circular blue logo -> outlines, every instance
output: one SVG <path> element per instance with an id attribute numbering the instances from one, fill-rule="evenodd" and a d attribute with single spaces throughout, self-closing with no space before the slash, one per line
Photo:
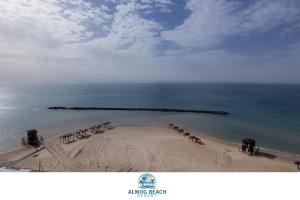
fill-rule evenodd
<path id="1" fill-rule="evenodd" d="M 144 174 L 140 176 L 138 181 L 139 187 L 140 188 L 147 189 L 151 188 L 155 188 L 156 182 L 156 180 L 154 176 L 150 174 L 146 173 L 147 174 Z"/>

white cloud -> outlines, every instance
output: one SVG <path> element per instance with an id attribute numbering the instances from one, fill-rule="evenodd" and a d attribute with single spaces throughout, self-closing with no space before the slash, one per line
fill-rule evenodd
<path id="1" fill-rule="evenodd" d="M 157 0 L 117 1 L 114 7 L 110 8 L 106 5 L 100 3 L 96 6 L 83 0 L 68 1 L 66 0 L 52 0 L 48 1 L 34 0 L 30 1 L 16 0 L 12 1 L 1 1 L 0 4 L 0 40 L 3 40 L 2 46 L 9 46 L 13 43 L 14 48 L 23 46 L 28 49 L 26 45 L 33 48 L 54 47 L 68 43 L 94 43 L 102 48 L 118 50 L 138 51 L 148 53 L 154 52 L 156 45 L 162 40 L 158 37 L 161 27 L 159 23 L 142 17 L 140 13 L 155 9 L 156 7 L 165 8 L 173 2 L 166 0 Z M 19 42 L 12 42 L 15 40 Z"/>
<path id="2" fill-rule="evenodd" d="M 263 32 L 282 24 L 297 20 L 299 19 L 300 9 L 299 1 L 295 0 L 273 0 L 275 1 L 268 0 L 252 1 L 252 5 L 243 8 L 242 5 L 246 2 L 223 0 L 189 0 L 186 6 L 187 9 L 191 11 L 191 15 L 184 21 L 184 23 L 178 26 L 173 30 L 169 30 L 162 33 L 165 39 L 176 42 L 176 43 L 185 48 L 210 48 L 221 43 L 226 37 L 241 34 L 249 34 L 253 32 Z"/>
<path id="3" fill-rule="evenodd" d="M 26 1 L 18 0 L 0 2 L 0 78 L 2 83 L 5 82 L 31 81 L 44 82 L 58 81 L 67 82 L 98 80 L 105 80 L 113 74 L 119 74 L 120 66 L 126 67 L 131 69 L 131 73 L 143 70 L 139 67 L 133 70 L 139 63 L 144 66 L 148 65 L 144 61 L 148 60 L 151 56 L 159 42 L 158 32 L 161 28 L 160 24 L 152 20 L 147 20 L 140 15 L 141 8 L 138 9 L 139 5 L 146 4 L 153 10 L 153 3 L 165 4 L 169 2 L 165 0 L 159 1 L 140 2 L 128 1 L 119 3 L 114 7 L 110 8 L 104 4 L 96 6 L 81 0 L 72 1 L 62 0 L 39 1 L 39 0 Z M 96 36 L 97 32 L 103 29 L 105 33 Z M 71 79 L 65 79 L 65 76 L 74 78 Z M 90 70 L 96 73 L 86 72 Z M 129 73 L 126 77 L 130 77 Z"/>
<path id="4" fill-rule="evenodd" d="M 229 36 L 240 34 L 250 34 L 254 32 L 264 32 L 285 23 L 293 21 L 298 13 L 293 0 L 281 1 L 272 1 L 261 0 L 243 9 L 238 1 L 212 0 L 189 0 L 186 8 L 193 12 L 184 22 L 173 30 L 165 31 L 163 26 L 160 22 L 144 17 L 153 12 L 168 12 L 175 2 L 168 0 L 105 0 L 93 4 L 83 0 L 50 0 L 46 1 L 38 0 L 1 0 L 0 8 L 0 83 L 9 82 L 30 82 L 67 83 L 113 81 L 214 81 L 243 80 L 247 81 L 256 80 L 273 80 L 284 74 L 282 81 L 296 81 L 297 76 L 300 50 L 298 42 L 285 51 L 281 50 L 253 56 L 248 56 L 231 53 L 225 50 L 214 49 L 213 46 L 220 44 Z M 165 38 L 179 44 L 181 48 L 175 49 L 171 48 L 159 49 Z M 199 52 L 190 50 L 194 48 L 207 48 Z M 274 76 L 269 76 L 271 70 Z M 159 54 L 164 50 L 166 54 Z"/>
<path id="5" fill-rule="evenodd" d="M 108 48 L 117 50 L 118 49 L 132 51 L 139 51 L 140 54 L 144 51 L 149 51 L 153 50 L 159 39 L 158 36 L 158 32 L 161 28 L 160 24 L 156 22 L 142 18 L 136 11 L 136 3 L 132 2 L 131 3 L 123 4 L 117 6 L 116 9 L 109 34 L 106 37 L 100 38 L 95 41 L 97 45 Z"/>
<path id="6" fill-rule="evenodd" d="M 58 41 L 65 42 L 77 42 L 88 38 L 92 36 L 93 32 L 89 30 L 87 24 L 91 24 L 92 26 L 96 26 L 101 30 L 101 25 L 111 18 L 107 11 L 102 9 L 99 7 L 95 8 L 90 4 L 82 0 L 71 1 L 63 0 L 51 0 L 47 1 L 33 0 L 29 0 L 25 1 L 21 0 L 15 0 L 9 1 L 4 0 L 0 2 L 0 21 L 2 30 L 18 29 L 19 26 L 23 26 L 22 32 L 25 34 L 30 34 L 34 37 L 40 37 L 40 35 L 47 35 Z"/>
<path id="7" fill-rule="evenodd" d="M 242 20 L 241 20 L 238 31 L 236 32 L 254 31 L 258 30 L 263 32 L 271 29 L 275 27 L 280 25 L 298 20 L 300 13 L 300 2 L 296 0 L 284 0 L 286 1 L 278 0 L 273 1 L 267 0 L 262 0 L 257 2 L 241 12 L 240 16 Z"/>

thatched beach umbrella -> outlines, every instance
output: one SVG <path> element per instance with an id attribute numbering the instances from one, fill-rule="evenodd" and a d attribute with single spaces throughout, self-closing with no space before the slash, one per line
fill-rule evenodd
<path id="1" fill-rule="evenodd" d="M 179 133 L 183 133 L 185 131 L 183 129 L 179 129 L 178 131 Z"/>
<path id="2" fill-rule="evenodd" d="M 196 136 L 190 135 L 189 138 L 190 140 L 194 141 L 195 137 Z"/>
<path id="3" fill-rule="evenodd" d="M 191 135 L 189 134 L 191 133 L 188 132 L 184 133 L 184 135 L 185 137 Z"/>
<path id="4" fill-rule="evenodd" d="M 194 141 L 195 143 L 202 144 L 202 142 L 200 138 L 196 137 L 195 136 Z"/>

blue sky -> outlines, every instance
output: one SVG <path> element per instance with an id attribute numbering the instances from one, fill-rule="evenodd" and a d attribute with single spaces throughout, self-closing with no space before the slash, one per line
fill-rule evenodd
<path id="1" fill-rule="evenodd" d="M 0 5 L 0 84 L 47 83 L 87 83 L 110 82 L 180 82 L 184 81 L 215 82 L 235 82 L 300 83 L 300 0 L 255 0 L 251 1 L 231 0 L 78 0 L 69 1 L 65 0 L 1 0 Z"/>

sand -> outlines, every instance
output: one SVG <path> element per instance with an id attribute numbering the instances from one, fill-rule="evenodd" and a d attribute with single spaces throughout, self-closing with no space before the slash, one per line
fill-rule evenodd
<path id="1" fill-rule="evenodd" d="M 25 156 L 35 151 L 35 148 L 26 148 L 0 155 L 0 167 L 4 166 L 19 169 L 30 169 L 34 171 L 69 171 L 132 172 L 139 171 L 162 172 L 204 172 L 208 171 L 227 172 L 249 172 L 253 171 L 260 172 L 282 172 L 298 171 L 294 161 L 300 159 L 296 156 L 268 152 L 264 152 L 254 157 L 240 151 L 238 146 L 231 143 L 196 132 L 189 132 L 193 135 L 196 135 L 201 138 L 203 144 L 194 143 L 186 137 L 174 130 L 166 126 L 152 125 L 119 125 L 101 134 L 91 135 L 90 137 L 67 144 L 60 143 L 58 136 L 45 140 L 45 148 L 27 157 Z"/>

